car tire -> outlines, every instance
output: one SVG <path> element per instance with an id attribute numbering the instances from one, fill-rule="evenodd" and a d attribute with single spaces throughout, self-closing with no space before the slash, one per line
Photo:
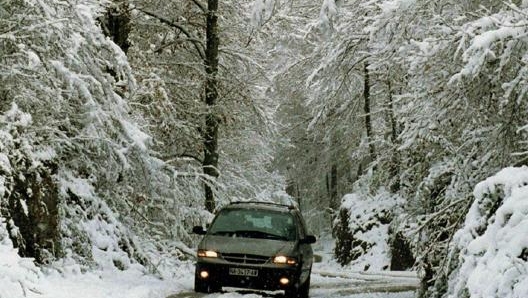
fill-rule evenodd
<path id="1" fill-rule="evenodd" d="M 310 283 L 310 277 L 309 275 L 307 279 L 299 289 L 298 292 L 298 297 L 301 298 L 307 298 L 309 297 Z"/>
<path id="2" fill-rule="evenodd" d="M 201 280 L 197 278 L 195 278 L 194 286 L 194 290 L 195 292 L 204 293 L 210 293 L 219 292 L 221 291 L 221 287 L 219 286 L 206 281 Z"/>
<path id="3" fill-rule="evenodd" d="M 297 298 L 298 296 L 297 288 L 293 287 L 291 288 L 285 289 L 284 297 L 287 298 Z"/>
<path id="4" fill-rule="evenodd" d="M 288 298 L 308 298 L 309 296 L 310 282 L 310 275 L 305 282 L 301 285 L 297 287 L 295 286 L 292 287 L 285 290 L 285 297 Z"/>

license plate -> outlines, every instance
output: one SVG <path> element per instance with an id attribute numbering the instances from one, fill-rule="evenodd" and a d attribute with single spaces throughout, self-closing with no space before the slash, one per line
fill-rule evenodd
<path id="1" fill-rule="evenodd" d="M 245 276 L 251 276 L 255 277 L 258 276 L 258 271 L 257 269 L 239 268 L 229 268 L 229 273 L 230 275 Z"/>

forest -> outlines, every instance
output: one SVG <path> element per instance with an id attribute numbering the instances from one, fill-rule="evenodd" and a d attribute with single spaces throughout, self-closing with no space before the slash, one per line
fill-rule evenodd
<path id="1" fill-rule="evenodd" d="M 528 79 L 528 1 L 524 0 L 171 0 L 0 0 L 0 249 L 0 259 L 6 248 L 15 249 L 20 258 L 33 258 L 36 268 L 58 268 L 61 261 L 75 264 L 81 273 L 104 268 L 121 271 L 136 268 L 163 277 L 194 256 L 197 237 L 191 233 L 192 226 L 208 224 L 218 208 L 235 201 L 296 202 L 315 236 L 335 241 L 334 258 L 341 266 L 360 266 L 362 270 L 415 270 L 424 273 L 419 297 L 528 297 L 528 242 L 523 235 L 528 232 Z M 15 288 L 28 283 L 26 275 L 15 272 L 0 261 L 0 285 L 4 274 Z M 388 249 L 378 252 L 380 240 Z M 385 260 L 374 264 L 369 257 Z"/>

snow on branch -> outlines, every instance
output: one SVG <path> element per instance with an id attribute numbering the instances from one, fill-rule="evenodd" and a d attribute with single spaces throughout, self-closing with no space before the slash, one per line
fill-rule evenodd
<path id="1" fill-rule="evenodd" d="M 528 234 L 528 223 L 526 216 L 528 209 L 528 203 L 526 199 L 528 192 L 528 168 L 524 167 L 516 168 L 510 167 L 483 181 L 476 186 L 474 192 L 475 199 L 467 216 L 463 228 L 456 233 L 454 239 L 456 248 L 454 252 L 460 255 L 454 257 L 460 259 L 460 265 L 450 278 L 448 294 L 449 298 L 461 297 L 463 292 L 474 298 L 494 297 L 501 298 L 527 297 L 528 290 L 525 285 L 528 280 L 526 261 L 528 257 L 528 240 L 520 235 Z"/>
<path id="2" fill-rule="evenodd" d="M 458 36 L 459 42 L 459 49 L 464 65 L 458 74 L 452 77 L 450 83 L 458 80 L 464 77 L 475 77 L 485 69 L 492 62 L 499 60 L 501 65 L 506 65 L 512 57 L 512 52 L 507 50 L 510 46 L 512 41 L 516 42 L 527 43 L 528 27 L 528 21 L 525 20 L 525 16 L 513 11 L 509 11 L 496 14 L 490 16 L 486 16 L 464 25 Z"/>

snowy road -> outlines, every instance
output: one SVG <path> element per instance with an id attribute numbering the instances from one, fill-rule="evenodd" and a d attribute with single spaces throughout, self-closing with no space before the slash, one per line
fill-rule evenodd
<path id="1" fill-rule="evenodd" d="M 312 283 L 310 293 L 310 297 L 314 298 L 318 297 L 323 298 L 341 297 L 358 298 L 415 298 L 415 291 L 419 285 L 419 280 L 413 272 L 357 272 L 337 273 L 314 270 L 312 274 Z M 248 298 L 271 297 L 282 298 L 282 293 L 272 293 L 253 291 L 237 291 L 233 289 L 228 289 L 222 293 L 218 293 L 206 295 L 194 293 L 193 291 L 186 291 L 172 295 L 166 298 L 195 298 L 199 297 L 216 298 L 237 298 L 241 297 Z"/>

